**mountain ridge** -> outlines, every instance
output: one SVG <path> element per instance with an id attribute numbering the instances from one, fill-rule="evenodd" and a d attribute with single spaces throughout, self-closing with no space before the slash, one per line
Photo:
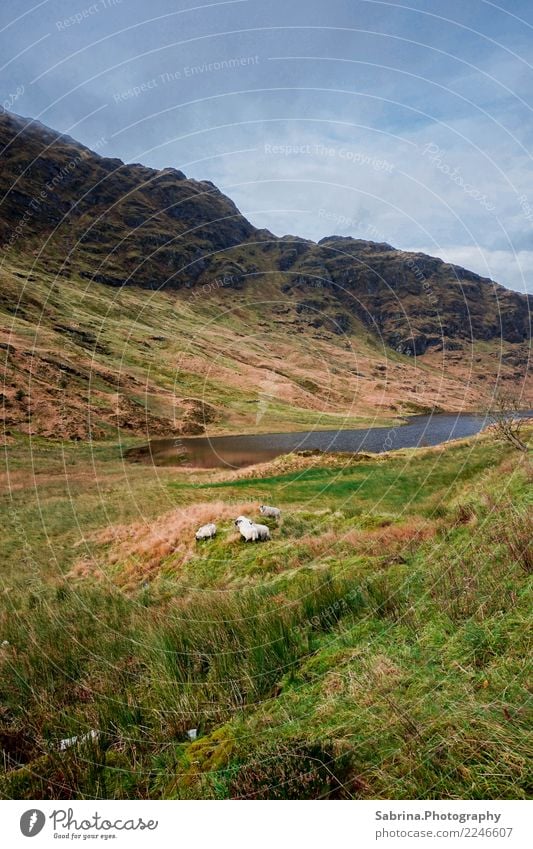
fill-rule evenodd
<path id="1" fill-rule="evenodd" d="M 291 235 L 279 237 L 251 225 L 230 199 L 208 181 L 193 181 L 175 168 L 154 169 L 105 157 L 50 129 L 0 113 L 0 244 L 2 251 L 0 302 L 4 328 L 0 342 L 6 353 L 4 419 L 14 430 L 87 439 L 89 434 L 108 435 L 114 426 L 146 435 L 170 432 L 226 432 L 283 426 L 290 428 L 351 426 L 376 416 L 382 421 L 415 411 L 481 409 L 497 388 L 509 389 L 531 407 L 529 360 L 531 299 L 469 271 L 425 254 L 400 251 L 385 243 L 340 236 L 326 236 L 317 243 Z M 273 382 L 281 406 L 269 401 L 269 413 L 259 421 L 256 406 Z M 58 398 L 69 414 L 57 414 Z M 99 391 L 90 393 L 94 379 Z"/>
<path id="2" fill-rule="evenodd" d="M 293 236 L 278 237 L 266 230 L 258 230 L 240 213 L 233 201 L 208 181 L 195 181 L 173 167 L 160 170 L 101 156 L 66 136 L 5 113 L 0 116 L 0 141 L 4 163 L 0 187 L 3 193 L 1 234 L 6 242 L 6 220 L 22 220 L 33 202 L 31 220 L 32 238 L 46 236 L 42 257 L 61 271 L 79 270 L 84 277 L 115 286 L 138 285 L 144 288 L 188 288 L 225 276 L 228 288 L 241 289 L 249 277 L 274 272 L 289 278 L 281 283 L 282 294 L 301 298 L 306 309 L 305 292 L 319 288 L 337 297 L 340 309 L 352 313 L 384 337 L 386 342 L 401 353 L 423 355 L 428 347 L 439 345 L 442 338 L 488 339 L 500 336 L 511 343 L 530 339 L 532 297 L 516 293 L 462 267 L 422 253 L 401 251 L 389 245 L 350 237 L 326 236 L 316 243 Z M 437 302 L 446 320 L 434 320 Z M 16 172 L 15 186 L 8 182 Z"/>

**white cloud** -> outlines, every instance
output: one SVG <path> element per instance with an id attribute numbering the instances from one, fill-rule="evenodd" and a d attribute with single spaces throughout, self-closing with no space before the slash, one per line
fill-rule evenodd
<path id="1" fill-rule="evenodd" d="M 202 155 L 203 161 L 184 170 L 210 179 L 227 192 L 256 226 L 266 227 L 279 235 L 289 233 L 316 240 L 333 233 L 388 242 L 400 248 L 426 251 L 467 267 L 519 291 L 532 287 L 530 272 L 533 246 L 525 196 L 533 201 L 533 173 L 528 170 L 527 158 L 510 139 L 490 137 L 492 146 L 488 154 L 476 142 L 483 128 L 476 120 L 462 119 L 456 133 L 438 123 L 401 135 L 325 122 L 291 119 L 239 125 L 213 135 L 208 133 L 198 139 L 197 149 Z M 220 153 L 233 147 L 249 152 L 221 158 Z M 246 123 L 246 111 L 240 114 Z"/>
<path id="2" fill-rule="evenodd" d="M 516 252 L 501 250 L 491 250 L 477 246 L 448 245 L 440 248 L 437 255 L 444 260 L 467 268 L 481 275 L 496 281 L 507 287 L 523 293 L 533 293 L 533 251 L 523 250 Z M 436 253 L 434 247 L 421 246 L 417 249 L 427 253 Z"/>

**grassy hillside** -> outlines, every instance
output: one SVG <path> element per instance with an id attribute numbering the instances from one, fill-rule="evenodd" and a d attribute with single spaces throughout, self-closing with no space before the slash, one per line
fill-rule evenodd
<path id="1" fill-rule="evenodd" d="M 334 236 L 315 242 L 255 229 L 213 184 L 189 179 L 176 169 L 157 170 L 104 157 L 38 123 L 0 111 L 0 255 L 0 344 L 6 353 L 7 391 L 3 392 L 8 428 L 81 439 L 114 437 L 117 428 L 132 433 L 199 432 L 208 424 L 211 432 L 341 426 L 376 416 L 388 418 L 423 409 L 474 409 L 485 406 L 495 391 L 510 390 L 525 408 L 533 404 L 533 387 L 529 368 L 532 299 L 437 258 L 398 250 L 387 244 Z"/>
<path id="2" fill-rule="evenodd" d="M 68 138 L 3 112 L 0 116 L 3 167 L 0 174 L 0 344 L 3 471 L 0 591 L 0 740 L 3 756 L 0 795 L 7 798 L 501 798 L 521 798 L 531 791 L 527 730 L 528 614 L 531 601 L 531 461 L 488 433 L 453 445 L 380 455 L 292 455 L 233 473 L 138 465 L 124 460 L 124 449 L 143 445 L 151 437 L 398 425 L 412 412 L 486 410 L 497 391 L 514 397 L 521 408 L 533 407 L 533 384 L 529 366 L 531 299 L 437 259 L 366 241 L 333 237 L 315 243 L 256 230 L 212 184 L 188 179 L 174 168 L 160 171 L 100 157 Z M 265 545 L 245 545 L 232 524 L 239 513 L 255 516 L 263 500 L 281 506 L 284 518 Z M 209 520 L 219 525 L 217 539 L 197 545 L 194 530 Z"/>
<path id="3" fill-rule="evenodd" d="M 433 409 L 454 410 L 486 408 L 497 386 L 515 394 L 524 407 L 533 402 L 533 379 L 521 359 L 528 356 L 526 344 L 476 342 L 469 351 L 434 352 L 419 358 L 406 357 L 380 345 L 359 324 L 343 335 L 299 324 L 281 303 L 275 287 L 264 293 L 268 308 L 251 295 L 234 299 L 224 290 L 210 292 L 209 297 L 126 288 L 119 290 L 77 278 L 59 279 L 40 266 L 31 272 L 6 261 L 0 271 L 0 362 L 3 366 L 1 402 L 6 431 L 79 440 L 129 439 L 134 434 L 145 438 L 178 433 L 231 433 L 359 426 L 366 423 L 381 424 L 415 412 Z"/>
<path id="4" fill-rule="evenodd" d="M 2 797 L 301 798 L 523 798 L 531 791 L 528 689 L 532 558 L 531 461 L 488 434 L 446 446 L 375 456 L 283 457 L 266 466 L 230 475 L 124 465 L 117 448 L 17 437 L 9 446 L 3 521 L 2 618 L 0 622 L 0 733 L 6 769 L 0 783 Z M 248 546 L 238 539 L 231 520 L 242 511 L 254 516 L 262 499 L 283 507 L 282 524 L 272 523 L 272 543 Z M 220 523 L 216 540 L 196 545 L 194 528 L 211 519 Z M 59 740 L 95 729 L 98 737 L 59 752 Z M 198 728 L 198 739 L 191 743 L 186 731 Z"/>

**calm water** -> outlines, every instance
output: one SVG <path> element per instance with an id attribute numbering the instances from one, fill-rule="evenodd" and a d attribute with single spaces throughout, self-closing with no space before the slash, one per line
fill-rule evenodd
<path id="1" fill-rule="evenodd" d="M 327 452 L 367 452 L 378 453 L 388 450 L 434 445 L 475 434 L 489 423 L 485 415 L 473 414 L 436 414 L 412 417 L 407 424 L 395 427 L 384 427 L 327 431 L 316 431 L 211 437 L 197 437 L 153 440 L 146 447 L 129 450 L 127 455 L 131 460 L 153 463 L 157 465 L 185 465 L 204 468 L 228 467 L 237 468 L 272 459 L 280 455 L 293 451 L 319 450 Z"/>

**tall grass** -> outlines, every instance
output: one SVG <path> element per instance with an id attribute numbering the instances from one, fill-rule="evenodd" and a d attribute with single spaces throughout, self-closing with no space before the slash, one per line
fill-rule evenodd
<path id="1" fill-rule="evenodd" d="M 352 583 L 320 574 L 295 581 L 282 593 L 254 587 L 245 592 L 217 593 L 192 602 L 172 604 L 163 615 L 155 608 L 139 607 L 135 599 L 96 588 L 75 593 L 65 589 L 30 602 L 3 623 L 11 645 L 3 652 L 0 694 L 3 703 L 2 730 L 8 781 L 20 781 L 19 769 L 25 764 L 45 758 L 47 769 L 62 758 L 57 753 L 59 739 L 98 729 L 101 750 L 130 748 L 131 741 L 161 745 L 186 739 L 185 733 L 191 726 L 205 732 L 275 693 L 276 684 L 311 650 L 310 634 L 330 630 L 342 615 L 362 608 L 363 602 Z M 82 768 L 74 785 L 89 779 Z M 35 785 L 25 770 L 28 785 L 35 793 Z M 73 753 L 65 756 L 71 764 Z"/>
<path id="2" fill-rule="evenodd" d="M 0 736 L 4 767 L 0 795 L 18 798 L 113 797 L 230 797 L 263 798 L 354 796 L 381 798 L 523 797 L 527 784 L 526 684 L 531 578 L 531 525 L 525 482 L 512 466 L 506 474 L 507 497 L 473 477 L 471 485 L 433 520 L 423 513 L 435 506 L 437 489 L 428 488 L 423 510 L 399 521 L 391 510 L 395 498 L 372 510 L 344 511 L 343 492 L 332 493 L 332 510 L 313 511 L 307 504 L 289 513 L 269 546 L 248 546 L 224 531 L 208 546 L 195 546 L 192 530 L 205 519 L 235 515 L 235 503 L 190 504 L 164 514 L 160 522 L 115 526 L 95 544 L 96 555 L 135 579 L 126 592 L 89 573 L 41 583 L 34 577 L 6 594 L 0 623 L 0 697 Z M 60 752 L 60 739 L 97 729 L 99 738 Z M 446 482 L 455 462 L 464 463 L 464 451 L 450 449 L 443 462 Z M 493 447 L 475 457 L 475 468 L 491 462 Z M 238 573 L 239 583 L 218 576 L 212 563 L 225 575 Z M 155 579 L 143 588 L 145 568 Z M 197 728 L 198 740 L 189 742 L 188 730 Z M 280 564 L 274 573 L 265 571 L 273 561 Z M 165 571 L 173 557 L 180 567 Z M 377 482 L 366 482 L 367 495 Z"/>
<path id="3" fill-rule="evenodd" d="M 147 664 L 151 668 L 150 690 L 158 693 L 156 701 L 164 707 L 160 714 L 161 725 L 172 726 L 174 733 L 182 734 L 192 725 L 203 730 L 225 721 L 236 711 L 257 703 L 273 692 L 276 683 L 292 672 L 299 659 L 311 651 L 310 636 L 312 631 L 329 631 L 344 613 L 363 609 L 363 599 L 351 582 L 322 574 L 294 581 L 284 593 L 273 594 L 273 589 L 253 589 L 243 593 L 222 593 L 186 606 L 154 627 Z"/>
<path id="4" fill-rule="evenodd" d="M 506 546 L 513 560 L 528 574 L 533 574 L 533 514 L 532 505 L 528 504 L 523 509 L 510 505 L 506 511 L 505 520 L 498 523 L 493 539 L 496 543 L 499 538 Z"/>

